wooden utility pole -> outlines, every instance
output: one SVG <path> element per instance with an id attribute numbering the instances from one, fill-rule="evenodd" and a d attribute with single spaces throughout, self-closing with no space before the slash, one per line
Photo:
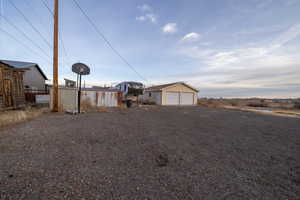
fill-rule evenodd
<path id="1" fill-rule="evenodd" d="M 59 22 L 58 18 L 59 8 L 59 4 L 58 0 L 55 0 L 54 11 L 54 40 L 53 51 L 54 49 L 53 56 L 53 106 L 52 111 L 54 112 L 58 112 L 58 22 Z"/>

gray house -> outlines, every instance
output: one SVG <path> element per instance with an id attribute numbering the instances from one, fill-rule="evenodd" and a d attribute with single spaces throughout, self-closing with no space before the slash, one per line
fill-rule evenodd
<path id="1" fill-rule="evenodd" d="M 1 62 L 13 67 L 23 69 L 21 68 L 25 68 L 29 69 L 25 71 L 23 79 L 23 84 L 26 90 L 27 89 L 46 91 L 45 81 L 48 80 L 48 79 L 44 73 L 41 69 L 38 64 L 29 62 L 25 62 L 6 60 L 0 60 Z"/>

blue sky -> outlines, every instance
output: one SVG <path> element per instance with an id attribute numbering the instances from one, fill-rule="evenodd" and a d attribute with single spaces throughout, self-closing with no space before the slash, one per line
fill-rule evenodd
<path id="1" fill-rule="evenodd" d="M 138 72 L 148 79 L 151 84 L 156 84 L 180 81 L 184 81 L 199 89 L 201 97 L 300 97 L 300 0 L 151 0 L 128 0 L 124 1 L 116 0 L 77 0 L 117 50 L 135 67 Z M 109 84 L 127 80 L 142 81 L 139 77 L 122 62 L 96 33 L 77 8 L 72 0 L 60 0 L 60 26 L 61 36 L 67 53 L 65 53 L 60 42 L 60 79 L 67 78 L 76 78 L 70 69 L 72 64 L 79 61 L 85 63 L 91 67 L 92 74 L 84 78 L 89 85 Z M 36 62 L 41 66 L 50 79 L 52 76 L 52 67 L 51 63 L 52 51 L 41 38 L 26 22 L 8 1 L 13 1 L 48 40 L 52 45 L 52 31 L 53 23 L 51 15 L 43 4 L 41 0 L 2 0 L 1 13 L 19 27 L 49 54 L 47 63 L 45 55 L 21 34 L 1 18 L 1 28 L 20 40 L 37 53 L 33 53 L 19 44 L 5 33 L 0 31 L 0 59 L 6 59 Z M 53 0 L 44 0 L 53 9 Z"/>

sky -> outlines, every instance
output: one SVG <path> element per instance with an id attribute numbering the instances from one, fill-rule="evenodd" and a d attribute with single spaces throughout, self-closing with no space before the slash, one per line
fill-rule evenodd
<path id="1" fill-rule="evenodd" d="M 113 46 L 147 81 L 143 80 L 115 54 L 97 33 L 78 9 L 72 0 L 60 0 L 60 8 L 59 79 L 76 79 L 76 75 L 70 70 L 73 63 L 82 62 L 88 65 L 91 69 L 91 75 L 83 77 L 87 86 L 108 84 L 115 84 L 122 81 L 138 81 L 151 85 L 182 81 L 200 90 L 199 97 L 235 97 L 300 98 L 300 0 L 148 0 L 77 0 L 82 7 Z M 38 63 L 48 77 L 52 80 L 52 50 L 48 44 L 52 46 L 53 18 L 44 5 L 43 1 L 52 9 L 54 0 L 1 0 L 1 15 L 27 34 L 28 39 L 0 16 L 0 59 L 24 61 Z M 13 2 L 40 33 L 35 32 L 32 28 L 10 2 Z"/>

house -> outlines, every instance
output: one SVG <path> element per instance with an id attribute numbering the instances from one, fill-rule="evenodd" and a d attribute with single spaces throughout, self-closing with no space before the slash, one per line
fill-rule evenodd
<path id="1" fill-rule="evenodd" d="M 25 62 L 6 60 L 0 60 L 3 63 L 15 68 L 16 69 L 22 69 L 24 68 L 29 69 L 25 71 L 23 79 L 23 82 L 25 89 L 29 89 L 37 91 L 44 91 L 46 90 L 46 86 L 45 81 L 48 80 L 46 76 L 37 63 Z"/>
<path id="2" fill-rule="evenodd" d="M 142 102 L 149 103 L 154 103 L 158 105 L 195 105 L 197 104 L 198 94 L 198 90 L 197 90 L 190 86 L 182 82 L 175 82 L 177 83 L 173 83 L 167 84 L 154 86 L 152 87 L 146 88 L 144 93 L 141 97 L 140 99 Z"/>
<path id="3" fill-rule="evenodd" d="M 29 69 L 25 68 L 16 68 L 0 61 L 0 109 L 15 108 L 22 106 L 25 104 L 25 97 L 24 93 L 23 76 L 25 71 Z"/>

